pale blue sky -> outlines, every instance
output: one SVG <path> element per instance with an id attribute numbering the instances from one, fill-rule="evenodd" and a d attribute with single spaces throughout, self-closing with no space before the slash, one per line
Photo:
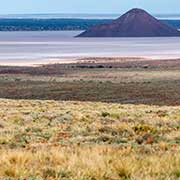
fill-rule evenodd
<path id="1" fill-rule="evenodd" d="M 136 7 L 143 8 L 151 13 L 159 14 L 166 13 L 180 14 L 180 0 L 0 0 L 1 4 L 0 9 L 0 14 L 19 14 L 26 13 L 24 14 L 33 13 L 111 13 L 109 14 L 116 13 L 114 14 L 120 13 L 120 14 L 126 11 L 131 8 Z"/>

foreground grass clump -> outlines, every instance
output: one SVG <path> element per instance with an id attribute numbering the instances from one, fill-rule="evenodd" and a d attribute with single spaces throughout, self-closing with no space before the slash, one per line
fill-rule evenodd
<path id="1" fill-rule="evenodd" d="M 12 100 L 0 99 L 0 179 L 4 179 L 51 180 L 57 180 L 61 179 L 66 180 L 97 180 L 142 179 L 155 179 L 178 179 L 180 176 L 180 114 L 180 107 L 176 106 L 163 106 L 129 105 L 81 102 L 46 101 L 32 100 Z"/>
<path id="2" fill-rule="evenodd" d="M 176 150 L 171 152 L 164 153 L 160 152 L 153 153 L 148 155 L 147 154 L 143 154 L 138 150 L 134 150 L 131 148 L 126 148 L 98 147 L 55 147 L 39 149 L 35 151 L 18 149 L 20 150 L 12 150 L 1 152 L 0 172 L 2 177 L 12 177 L 15 179 L 51 179 L 77 179 L 75 180 L 84 179 L 89 179 L 87 180 L 95 179 L 97 180 L 102 179 L 104 180 L 121 179 L 175 179 L 179 177 L 179 168 L 180 158 L 179 154 L 180 150 Z M 173 153 L 177 153 L 176 155 Z"/>

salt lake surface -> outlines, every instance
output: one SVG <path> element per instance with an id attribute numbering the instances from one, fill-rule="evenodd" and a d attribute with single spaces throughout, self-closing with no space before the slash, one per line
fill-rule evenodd
<path id="1" fill-rule="evenodd" d="M 51 62 L 67 61 L 72 59 L 84 57 L 140 57 L 163 58 L 180 58 L 180 37 L 143 38 L 74 38 L 80 31 L 55 31 L 51 32 L 0 32 L 0 64 L 20 64 L 18 63 L 27 64 L 31 64 Z"/>

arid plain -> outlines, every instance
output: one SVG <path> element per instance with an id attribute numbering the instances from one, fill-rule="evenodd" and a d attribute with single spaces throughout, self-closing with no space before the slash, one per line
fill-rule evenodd
<path id="1" fill-rule="evenodd" d="M 0 66 L 0 115 L 1 119 L 0 126 L 0 175 L 1 179 L 30 180 L 54 180 L 58 179 L 69 180 L 106 180 L 145 179 L 149 180 L 170 179 L 174 180 L 180 178 L 180 171 L 179 167 L 180 163 L 180 135 L 179 131 L 180 127 L 180 60 L 176 59 L 172 60 L 151 60 L 140 58 L 87 58 L 81 59 L 76 63 L 64 64 L 52 64 L 39 66 L 27 67 Z"/>

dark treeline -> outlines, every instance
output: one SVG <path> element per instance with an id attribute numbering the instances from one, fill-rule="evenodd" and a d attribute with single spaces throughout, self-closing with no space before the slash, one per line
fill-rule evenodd
<path id="1" fill-rule="evenodd" d="M 109 23 L 113 20 L 107 19 L 82 19 L 0 19 L 0 31 L 49 31 L 68 30 L 84 30 L 88 29 L 88 28 L 98 24 Z M 166 23 L 179 29 L 180 29 L 180 20 L 162 20 Z"/>

